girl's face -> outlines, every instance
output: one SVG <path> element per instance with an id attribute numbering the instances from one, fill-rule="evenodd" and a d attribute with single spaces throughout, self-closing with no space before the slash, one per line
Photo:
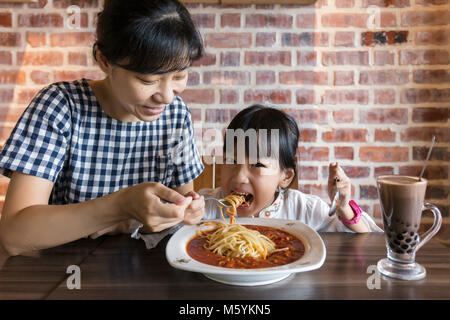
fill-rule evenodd
<path id="1" fill-rule="evenodd" d="M 119 103 L 119 109 L 121 106 L 123 117 L 119 120 L 128 121 L 153 121 L 159 118 L 163 112 L 166 106 L 172 102 L 175 96 L 180 94 L 186 88 L 188 77 L 188 69 L 180 71 L 157 75 L 135 73 L 119 67 L 113 67 L 109 76 L 109 84 Z"/>
<path id="2" fill-rule="evenodd" d="M 264 158 L 249 162 L 247 158 L 245 164 L 237 164 L 235 159 L 226 158 L 222 166 L 221 179 L 221 186 L 225 196 L 234 191 L 247 194 L 246 198 L 250 201 L 249 207 L 238 207 L 237 212 L 238 216 L 248 217 L 256 215 L 262 210 L 272 204 L 275 199 L 276 191 L 278 186 L 285 188 L 288 186 L 294 175 L 294 170 L 290 169 L 281 170 L 278 164 L 278 160 L 271 158 Z"/>

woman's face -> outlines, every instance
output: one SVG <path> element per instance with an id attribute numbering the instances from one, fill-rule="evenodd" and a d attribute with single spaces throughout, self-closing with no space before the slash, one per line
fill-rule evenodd
<path id="1" fill-rule="evenodd" d="M 225 196 L 234 191 L 251 195 L 246 197 L 250 199 L 250 203 L 248 207 L 238 207 L 237 212 L 238 216 L 248 217 L 256 215 L 262 210 L 272 204 L 275 199 L 276 190 L 279 185 L 285 187 L 284 183 L 289 170 L 281 170 L 278 164 L 278 160 L 271 158 L 264 158 L 249 162 L 247 157 L 244 164 L 237 164 L 235 158 L 226 157 L 222 166 L 221 179 L 221 186 Z"/>
<path id="2" fill-rule="evenodd" d="M 157 75 L 136 73 L 120 67 L 115 66 L 110 69 L 108 76 L 110 89 L 118 102 L 117 106 L 121 109 L 115 112 L 120 112 L 122 121 L 153 121 L 159 118 L 167 105 L 171 103 L 176 95 L 178 95 L 185 90 L 188 78 L 188 70 L 186 69 L 179 71 Z"/>

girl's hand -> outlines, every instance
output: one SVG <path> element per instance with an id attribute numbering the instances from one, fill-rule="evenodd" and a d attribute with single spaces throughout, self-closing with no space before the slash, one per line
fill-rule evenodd
<path id="1" fill-rule="evenodd" d="M 347 176 L 342 168 L 337 163 L 329 165 L 328 190 L 328 194 L 331 200 L 332 200 L 339 189 L 340 194 L 340 198 L 337 203 L 337 212 L 345 219 L 351 219 L 353 216 L 353 212 L 348 204 L 350 200 L 351 196 L 351 185 L 350 180 Z"/>
<path id="2" fill-rule="evenodd" d="M 205 197 L 201 196 L 195 192 L 191 191 L 184 195 L 186 196 L 185 197 L 191 196 L 193 200 L 191 204 L 186 208 L 185 213 L 184 221 L 182 221 L 186 224 L 191 225 L 199 223 L 204 214 L 205 203 L 204 198 Z"/>
<path id="3" fill-rule="evenodd" d="M 123 189 L 118 192 L 118 203 L 120 210 L 143 224 L 144 228 L 153 232 L 158 232 L 173 226 L 185 220 L 185 210 L 189 207 L 193 201 L 193 197 L 189 196 L 185 197 L 180 194 L 176 191 L 169 188 L 159 183 L 151 182 L 147 182 Z M 197 210 L 201 205 L 196 202 L 190 210 Z M 163 203 L 162 200 L 167 201 L 171 203 Z M 194 214 L 195 218 L 198 216 Z"/>

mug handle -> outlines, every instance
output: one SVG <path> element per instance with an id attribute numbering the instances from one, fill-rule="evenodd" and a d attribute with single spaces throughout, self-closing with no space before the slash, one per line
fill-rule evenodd
<path id="1" fill-rule="evenodd" d="M 427 203 L 426 202 L 423 206 L 422 211 L 429 210 L 433 213 L 434 217 L 434 221 L 433 224 L 430 229 L 429 229 L 424 233 L 420 236 L 421 239 L 417 246 L 415 251 L 419 250 L 422 246 L 432 238 L 439 230 L 441 226 L 442 222 L 442 218 L 440 210 L 435 206 L 431 204 Z"/>

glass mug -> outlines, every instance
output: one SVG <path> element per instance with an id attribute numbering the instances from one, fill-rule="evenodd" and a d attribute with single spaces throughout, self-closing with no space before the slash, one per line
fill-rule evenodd
<path id="1" fill-rule="evenodd" d="M 415 256 L 417 251 L 439 231 L 442 223 L 441 213 L 437 207 L 428 203 L 424 204 L 425 193 L 427 185 L 427 180 L 422 178 L 412 176 L 392 175 L 385 175 L 377 177 L 377 185 L 383 219 L 384 229 L 386 238 L 387 258 L 383 259 L 378 262 L 377 267 L 380 273 L 389 277 L 405 280 L 418 280 L 426 277 L 426 271 L 424 267 L 415 262 Z M 421 220 L 422 214 L 426 210 L 430 210 L 434 216 L 434 222 L 431 228 L 421 235 L 418 232 Z"/>

